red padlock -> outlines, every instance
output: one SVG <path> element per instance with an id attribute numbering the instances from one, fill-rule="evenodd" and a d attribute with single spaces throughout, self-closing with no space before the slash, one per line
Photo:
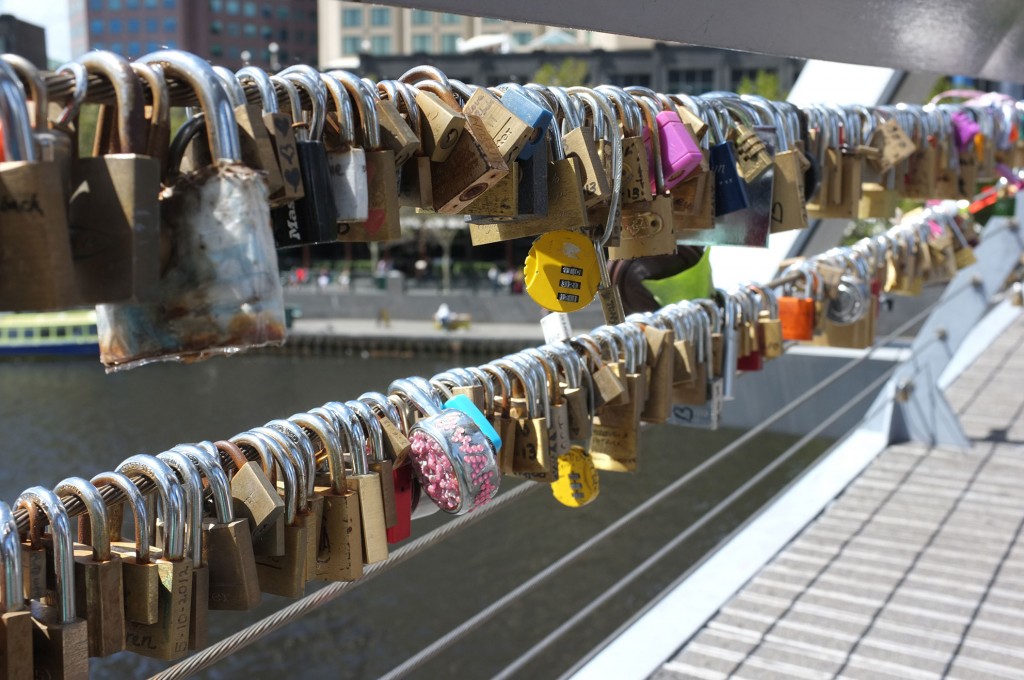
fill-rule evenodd
<path id="1" fill-rule="evenodd" d="M 761 349 L 757 343 L 757 326 L 758 320 L 757 309 L 759 305 L 753 300 L 753 292 L 748 288 L 741 288 L 731 295 L 737 302 L 737 308 L 740 312 L 740 334 L 747 334 L 747 341 L 740 345 L 747 346 L 750 350 L 747 354 L 738 356 L 737 363 L 737 369 L 743 371 L 762 371 L 764 358 Z"/>
<path id="2" fill-rule="evenodd" d="M 377 392 L 368 392 L 360 395 L 359 400 L 371 408 L 381 424 L 385 454 L 391 463 L 391 476 L 394 488 L 395 510 L 394 522 L 386 528 L 387 540 L 389 544 L 396 544 L 411 537 L 411 524 L 414 496 L 416 492 L 414 475 L 409 461 L 410 443 L 406 435 L 402 416 L 398 409 L 384 394 Z"/>

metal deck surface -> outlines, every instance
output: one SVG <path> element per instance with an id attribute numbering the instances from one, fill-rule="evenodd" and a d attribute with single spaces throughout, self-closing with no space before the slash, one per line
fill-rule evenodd
<path id="1" fill-rule="evenodd" d="M 782 550 L 651 677 L 660 680 L 687 678 L 805 679 L 832 678 L 894 679 L 961 678 L 1024 679 L 1024 492 L 1024 317 L 1019 318 L 949 387 L 946 393 L 972 443 L 968 453 L 907 443 L 887 448 L 820 516 Z"/>

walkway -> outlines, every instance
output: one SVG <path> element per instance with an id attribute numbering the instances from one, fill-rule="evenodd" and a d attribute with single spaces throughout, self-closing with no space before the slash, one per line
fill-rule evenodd
<path id="1" fill-rule="evenodd" d="M 891 446 L 827 509 L 769 563 L 653 676 L 657 680 L 743 678 L 748 680 L 842 678 L 878 680 L 948 678 L 1024 679 L 1024 476 L 1024 320 L 1019 318 L 946 392 L 973 443 L 969 454 L 910 444 Z"/>

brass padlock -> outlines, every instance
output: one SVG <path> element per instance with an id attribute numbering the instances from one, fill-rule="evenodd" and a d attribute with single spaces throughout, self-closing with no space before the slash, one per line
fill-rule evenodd
<path id="1" fill-rule="evenodd" d="M 28 652 L 33 646 L 33 620 L 30 612 L 25 606 L 22 584 L 22 567 L 19 531 L 10 507 L 0 500 L 0 557 L 4 571 L 3 587 L 0 591 L 0 676 L 12 679 L 27 679 L 33 677 L 33 655 Z"/>
<path id="2" fill-rule="evenodd" d="M 293 120 L 287 115 L 281 112 L 275 85 L 267 73 L 256 66 L 246 66 L 235 73 L 238 80 L 243 87 L 248 83 L 254 85 L 259 94 L 262 107 L 262 120 L 281 179 L 281 189 L 270 192 L 269 201 L 272 208 L 281 207 L 304 197 L 305 192 L 298 160 L 295 136 L 292 126 Z"/>
<path id="3" fill-rule="evenodd" d="M 423 152 L 433 163 L 443 163 L 448 159 L 465 128 L 467 120 L 451 93 L 446 76 L 438 69 L 428 66 L 421 66 L 409 70 L 399 78 L 399 82 L 417 86 L 412 89 L 416 104 L 426 125 L 420 127 L 419 134 Z M 442 86 L 441 96 L 434 89 L 418 86 L 425 81 L 431 81 Z"/>

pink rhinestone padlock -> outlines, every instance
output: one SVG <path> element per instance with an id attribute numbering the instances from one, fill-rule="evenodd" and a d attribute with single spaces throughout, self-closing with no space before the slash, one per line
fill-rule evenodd
<path id="1" fill-rule="evenodd" d="M 389 392 L 404 398 L 425 416 L 409 429 L 410 459 L 422 492 L 443 511 L 457 515 L 467 513 L 489 502 L 497 493 L 500 482 L 497 454 L 501 440 L 480 411 L 465 397 L 455 397 L 444 404 L 444 408 L 426 391 L 409 380 L 395 380 L 389 388 Z"/>

